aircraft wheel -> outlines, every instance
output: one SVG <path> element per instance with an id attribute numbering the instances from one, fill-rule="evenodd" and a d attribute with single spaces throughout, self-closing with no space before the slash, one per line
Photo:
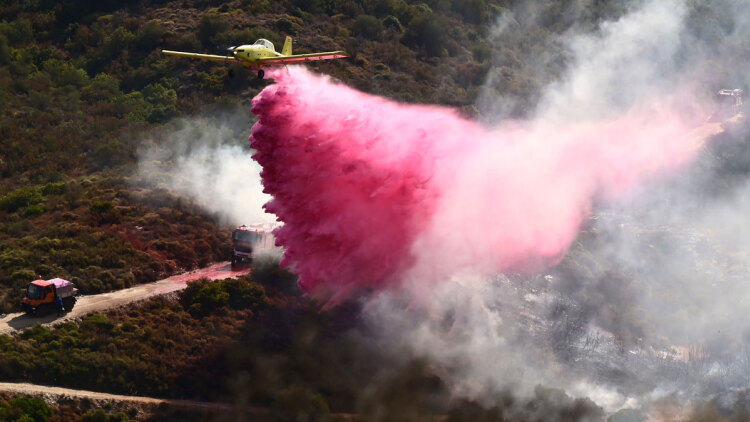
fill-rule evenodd
<path id="1" fill-rule="evenodd" d="M 263 79 L 264 77 L 264 70 L 260 69 L 257 74 L 259 79 Z"/>

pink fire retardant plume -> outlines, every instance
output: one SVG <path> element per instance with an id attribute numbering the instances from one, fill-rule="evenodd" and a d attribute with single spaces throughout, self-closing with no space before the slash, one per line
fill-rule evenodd
<path id="1" fill-rule="evenodd" d="M 253 101 L 252 111 L 259 117 L 250 139 L 255 159 L 262 167 L 263 190 L 274 197 L 265 207 L 284 224 L 276 231 L 277 243 L 285 248 L 283 265 L 293 267 L 303 290 L 335 305 L 359 289 L 379 289 L 404 283 L 405 279 L 417 277 L 429 282 L 469 267 L 481 271 L 529 271 L 558 262 L 565 254 L 597 195 L 616 197 L 647 177 L 676 167 L 691 159 L 698 146 L 689 136 L 689 125 L 665 108 L 649 107 L 606 122 L 575 123 L 548 128 L 537 125 L 510 125 L 490 131 L 444 107 L 406 105 L 363 93 L 297 67 L 268 72 L 277 82 L 263 90 Z"/>

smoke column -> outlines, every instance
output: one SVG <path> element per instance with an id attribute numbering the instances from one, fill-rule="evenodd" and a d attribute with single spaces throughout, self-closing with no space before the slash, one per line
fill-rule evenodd
<path id="1" fill-rule="evenodd" d="M 275 217 L 264 212 L 261 206 L 271 198 L 262 193 L 259 178 L 260 168 L 251 158 L 251 152 L 236 141 L 246 134 L 251 123 L 245 110 L 227 110 L 212 116 L 200 116 L 172 121 L 162 133 L 154 135 L 154 139 L 147 139 L 138 151 L 139 161 L 137 177 L 151 185 L 165 185 L 177 192 L 190 198 L 217 217 L 221 223 L 236 226 L 242 224 L 272 224 Z"/>
<path id="2" fill-rule="evenodd" d="M 444 108 L 401 104 L 357 91 L 296 67 L 270 73 L 277 83 L 266 88 L 253 101 L 252 111 L 259 117 L 250 139 L 256 161 L 262 166 L 263 191 L 274 198 L 264 207 L 284 224 L 276 233 L 278 243 L 286 249 L 283 263 L 299 274 L 302 289 L 335 305 L 358 289 L 380 289 L 417 279 L 416 289 L 430 289 L 425 280 L 432 283 L 468 268 L 483 273 L 537 270 L 562 260 L 597 197 L 615 198 L 628 194 L 643 181 L 678 168 L 693 159 L 703 137 L 692 132 L 698 125 L 695 112 L 677 112 L 676 100 L 640 101 L 621 115 L 594 120 L 562 121 L 554 125 L 510 123 L 489 130 Z"/>

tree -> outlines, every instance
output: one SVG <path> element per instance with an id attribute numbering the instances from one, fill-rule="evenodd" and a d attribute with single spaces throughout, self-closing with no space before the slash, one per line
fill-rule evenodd
<path id="1" fill-rule="evenodd" d="M 5 420 L 18 420 L 40 422 L 47 421 L 48 418 L 53 415 L 53 411 L 41 398 L 35 397 L 17 397 L 10 402 L 10 408 L 7 409 L 8 413 Z"/>
<path id="2" fill-rule="evenodd" d="M 197 28 L 197 34 L 198 38 L 202 43 L 204 47 L 211 47 L 215 42 L 215 38 L 217 35 L 230 29 L 230 25 L 219 13 L 206 13 L 201 19 Z"/>
<path id="3" fill-rule="evenodd" d="M 14 212 L 21 208 L 40 203 L 42 200 L 42 196 L 38 187 L 28 186 L 18 189 L 11 193 L 0 198 L 0 209 L 10 212 Z"/>
<path id="4" fill-rule="evenodd" d="M 355 21 L 352 27 L 353 34 L 366 39 L 375 40 L 380 39 L 383 29 L 383 25 L 379 19 L 370 15 L 360 15 Z"/>
<path id="5" fill-rule="evenodd" d="M 133 41 L 134 45 L 143 50 L 149 51 L 156 47 L 167 35 L 169 31 L 164 25 L 157 21 L 148 21 L 143 27 L 141 27 L 138 31 Z"/>
<path id="6" fill-rule="evenodd" d="M 461 15 L 465 21 L 475 24 L 480 24 L 484 22 L 488 19 L 489 15 L 488 7 L 484 0 L 454 0 L 452 7 L 453 10 Z"/>
<path id="7" fill-rule="evenodd" d="M 408 26 L 402 42 L 408 46 L 419 49 L 423 48 L 428 56 L 436 57 L 441 55 L 446 46 L 447 41 L 446 34 L 448 29 L 444 22 L 437 16 L 432 13 L 423 13 L 413 19 Z"/>
<path id="8" fill-rule="evenodd" d="M 9 63 L 10 57 L 10 49 L 7 38 L 3 35 L 0 35 L 0 65 L 4 65 Z"/>

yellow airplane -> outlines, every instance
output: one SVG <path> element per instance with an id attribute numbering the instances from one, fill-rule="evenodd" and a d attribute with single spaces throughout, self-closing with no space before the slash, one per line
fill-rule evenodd
<path id="1" fill-rule="evenodd" d="M 285 65 L 289 64 L 312 61 L 333 59 L 349 57 L 344 51 L 340 51 L 292 55 L 292 37 L 287 36 L 281 53 L 276 52 L 273 43 L 265 39 L 258 39 L 253 45 L 244 45 L 230 48 L 231 56 L 212 55 L 165 50 L 161 53 L 174 56 L 194 58 L 203 60 L 228 63 L 237 63 L 247 68 L 257 72 L 258 77 L 261 79 L 265 76 L 262 67 L 267 66 Z"/>

